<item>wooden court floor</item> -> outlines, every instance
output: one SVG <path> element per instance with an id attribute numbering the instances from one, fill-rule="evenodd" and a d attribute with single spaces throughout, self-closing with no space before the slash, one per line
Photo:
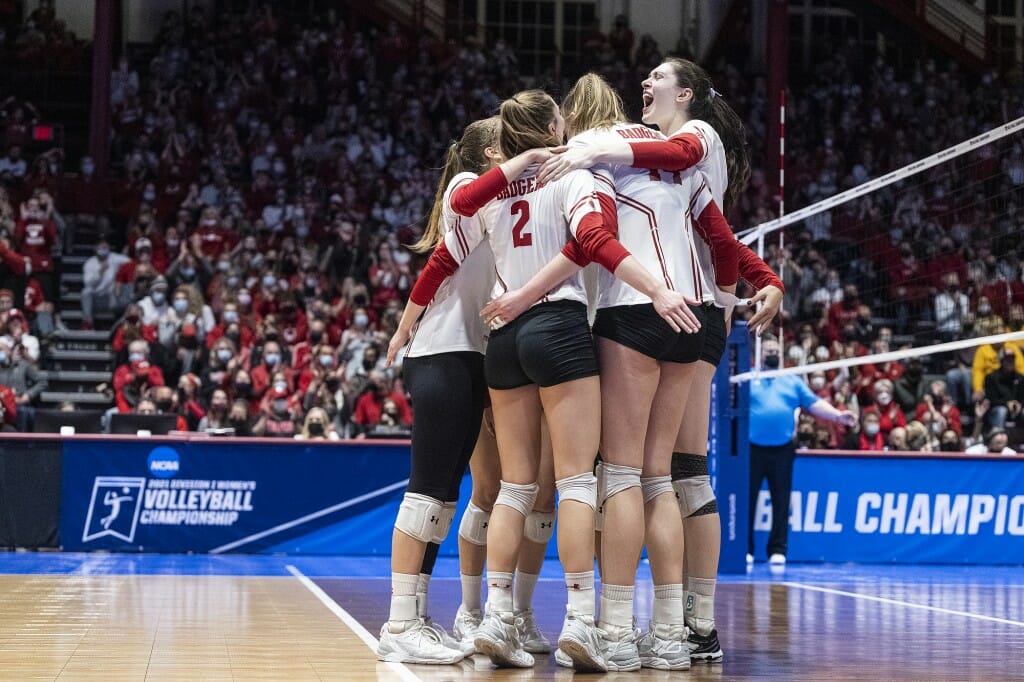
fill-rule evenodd
<path id="1" fill-rule="evenodd" d="M 239 558 L 0 554 L 0 680 L 496 680 L 571 680 L 576 674 L 555 667 L 551 656 L 540 656 L 534 670 L 495 670 L 479 656 L 455 666 L 403 666 L 376 662 L 371 647 L 386 613 L 389 588 L 384 559 L 324 557 L 261 557 Z M 751 575 L 724 579 L 719 585 L 717 614 L 725 657 L 723 665 L 695 665 L 690 672 L 668 673 L 654 671 L 578 676 L 589 680 L 736 680 L 754 678 L 788 680 L 1024 680 L 1024 580 L 1020 568 L 793 566 L 779 576 L 758 565 Z M 564 606 L 564 589 L 557 577 L 557 566 L 546 567 L 535 599 L 541 628 L 552 638 L 557 636 Z M 452 565 L 440 566 L 432 590 L 431 612 L 438 621 L 449 626 L 457 605 L 459 584 Z M 642 619 L 650 612 L 650 590 L 642 590 L 636 607 Z"/>

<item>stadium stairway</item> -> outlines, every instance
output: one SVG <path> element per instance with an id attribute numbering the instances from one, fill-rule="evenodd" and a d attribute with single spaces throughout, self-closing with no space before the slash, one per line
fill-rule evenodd
<path id="1" fill-rule="evenodd" d="M 78 227 L 75 232 L 76 245 L 60 259 L 60 283 L 59 322 L 44 351 L 40 364 L 49 385 L 40 397 L 40 407 L 54 408 L 65 402 L 70 402 L 80 409 L 102 409 L 112 405 L 112 377 L 116 355 L 110 346 L 114 316 L 108 312 L 98 312 L 94 318 L 95 330 L 82 330 L 81 292 L 83 281 L 82 269 L 86 259 L 92 255 L 96 236 L 91 229 Z"/>

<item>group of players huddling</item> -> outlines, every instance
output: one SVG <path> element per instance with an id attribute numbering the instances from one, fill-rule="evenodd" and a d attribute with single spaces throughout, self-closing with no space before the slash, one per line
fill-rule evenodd
<path id="1" fill-rule="evenodd" d="M 692 661 L 722 661 L 713 610 L 721 524 L 707 468 L 710 385 L 722 355 L 739 276 L 751 283 L 762 306 L 749 323 L 757 331 L 771 321 L 781 304 L 783 284 L 761 259 L 736 240 L 720 209 L 743 191 L 749 175 L 742 124 L 698 65 L 669 58 L 643 80 L 643 122 L 655 128 L 627 121 L 619 95 L 598 75 L 583 75 L 559 106 L 541 90 L 523 91 L 502 102 L 498 116 L 471 123 L 448 151 L 434 208 L 423 237 L 413 249 L 433 252 L 415 286 L 387 354 L 390 363 L 402 351 L 406 385 L 415 405 L 410 482 L 394 525 L 390 617 L 381 630 L 378 657 L 389 662 L 452 664 L 477 652 L 503 667 L 528 667 L 553 647 L 536 625 L 532 600 L 546 546 L 555 528 L 555 490 L 558 494 L 558 553 L 566 577 L 567 607 L 555 654 L 557 663 L 580 671 L 687 670 Z M 460 482 L 469 465 L 474 493 L 458 528 L 463 597 L 450 635 L 427 613 L 427 588 L 439 546 L 453 521 Z M 635 574 L 645 545 L 655 591 L 648 631 L 636 630 L 633 609 Z M 596 293 L 589 297 L 582 267 L 598 263 Z M 595 591 L 594 556 L 602 579 L 599 605 Z M 481 583 L 486 562 L 487 602 L 481 607 Z M 597 308 L 591 328 L 587 304 Z"/>

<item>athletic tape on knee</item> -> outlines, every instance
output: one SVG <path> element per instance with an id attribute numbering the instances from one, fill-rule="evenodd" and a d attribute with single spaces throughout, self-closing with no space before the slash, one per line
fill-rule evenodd
<path id="1" fill-rule="evenodd" d="M 540 544 L 545 544 L 549 542 L 554 532 L 555 512 L 544 512 L 532 511 L 526 518 L 524 528 L 524 537 L 532 542 Z"/>
<path id="2" fill-rule="evenodd" d="M 604 502 L 606 498 L 604 480 L 604 462 L 599 460 L 595 466 L 595 476 L 597 484 L 597 490 L 595 516 L 595 532 L 603 532 L 604 510 Z"/>
<path id="3" fill-rule="evenodd" d="M 433 498 L 415 493 L 406 493 L 401 503 L 395 524 L 395 528 L 422 542 L 433 542 L 444 514 L 444 506 L 442 502 Z"/>
<path id="4" fill-rule="evenodd" d="M 665 494 L 674 494 L 673 484 L 669 475 L 664 476 L 646 477 L 641 479 L 641 486 L 644 502 L 645 504 L 649 503 L 658 496 Z"/>
<path id="5" fill-rule="evenodd" d="M 440 522 L 437 524 L 432 542 L 439 544 L 445 540 L 448 534 L 456 512 L 457 501 L 447 501 L 443 505 Z"/>
<path id="6" fill-rule="evenodd" d="M 603 467 L 604 481 L 604 502 L 619 493 L 634 487 L 641 487 L 641 469 L 632 467 L 605 462 Z"/>
<path id="7" fill-rule="evenodd" d="M 710 478 L 707 474 L 678 480 L 672 482 L 682 518 L 688 518 L 692 516 L 713 513 L 704 508 L 716 500 L 714 492 L 710 484 Z M 716 505 L 713 511 L 718 511 Z"/>
<path id="8" fill-rule="evenodd" d="M 521 513 L 524 518 L 528 516 L 533 507 L 539 492 L 539 486 L 536 482 L 528 484 L 514 484 L 501 480 L 500 489 L 494 505 L 503 505 L 509 507 Z"/>
<path id="9" fill-rule="evenodd" d="M 464 538 L 469 543 L 480 546 L 485 546 L 487 543 L 487 530 L 491 513 L 483 510 L 470 502 L 467 506 L 460 523 L 459 532 L 460 537 Z"/>
<path id="10" fill-rule="evenodd" d="M 573 500 L 587 505 L 596 511 L 597 503 L 597 490 L 598 486 L 596 476 L 590 471 L 561 479 L 555 482 L 560 501 Z"/>

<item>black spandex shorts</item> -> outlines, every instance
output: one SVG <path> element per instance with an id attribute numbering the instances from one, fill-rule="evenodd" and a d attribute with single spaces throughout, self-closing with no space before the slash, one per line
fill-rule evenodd
<path id="1" fill-rule="evenodd" d="M 507 390 L 530 384 L 548 387 L 574 380 L 598 375 L 598 366 L 585 305 L 575 301 L 555 301 L 536 305 L 512 322 L 490 334 L 485 360 L 485 371 L 488 387 L 499 390 Z"/>
<path id="2" fill-rule="evenodd" d="M 406 358 L 403 365 L 403 374 L 415 414 L 412 430 L 411 449 L 411 470 L 408 491 L 429 496 L 441 501 L 458 500 L 459 487 L 479 434 L 487 391 L 483 376 L 483 357 L 480 353 L 465 351 Z"/>
<path id="3" fill-rule="evenodd" d="M 707 330 L 699 359 L 717 367 L 723 356 L 726 348 L 726 335 L 725 310 L 712 304 L 705 304 L 703 326 Z"/>
<path id="4" fill-rule="evenodd" d="M 704 306 L 690 306 L 691 310 L 701 324 L 701 329 L 693 334 L 675 332 L 664 319 L 656 313 L 652 303 L 644 304 L 616 306 L 598 310 L 593 331 L 595 335 L 614 341 L 656 360 L 685 364 L 699 360 L 705 334 Z"/>

